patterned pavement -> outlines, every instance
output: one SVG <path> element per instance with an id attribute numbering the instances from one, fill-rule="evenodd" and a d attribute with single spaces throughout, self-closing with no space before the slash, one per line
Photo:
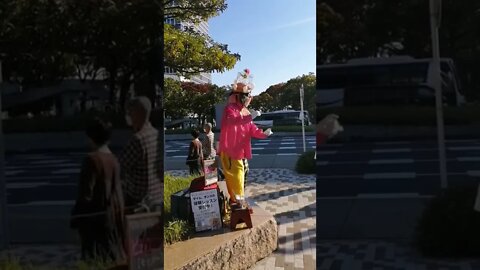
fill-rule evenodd
<path id="1" fill-rule="evenodd" d="M 315 269 L 316 259 L 315 243 L 316 239 L 316 190 L 315 175 L 299 175 L 292 171 L 287 169 L 252 169 L 249 174 L 246 186 L 246 196 L 255 201 L 260 207 L 273 214 L 276 219 L 279 226 L 279 240 L 278 249 L 270 256 L 260 261 L 250 270 L 303 269 Z M 176 176 L 185 175 L 186 171 L 170 171 L 169 173 Z"/>
<path id="2" fill-rule="evenodd" d="M 445 259 L 440 260 L 430 259 L 423 257 L 408 243 L 397 242 L 375 241 L 319 241 L 317 248 L 317 252 L 318 270 L 374 270 L 378 269 L 387 270 L 475 270 L 480 269 L 480 261 L 477 259 L 453 260 Z"/>

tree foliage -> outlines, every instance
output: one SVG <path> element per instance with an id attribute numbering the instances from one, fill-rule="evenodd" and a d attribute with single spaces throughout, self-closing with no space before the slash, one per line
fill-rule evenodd
<path id="1" fill-rule="evenodd" d="M 83 1 L 67 0 L 63 1 L 49 0 L 30 1 L 26 0 L 2 0 L 0 10 L 0 54 L 5 65 L 6 79 L 13 73 L 25 78 L 25 84 L 48 84 L 73 76 L 82 80 L 97 79 L 99 71 L 105 70 L 111 92 L 112 101 L 120 89 L 121 105 L 132 83 L 152 75 L 151 51 L 163 44 L 162 34 L 163 21 L 162 6 L 158 1 L 144 0 L 133 1 L 113 0 L 87 0 Z M 155 60 L 160 63 L 162 57 Z"/>
<path id="2" fill-rule="evenodd" d="M 226 10 L 227 6 L 226 0 L 163 0 L 165 18 L 174 18 L 183 21 L 189 21 L 195 23 L 208 20 L 210 18 L 217 16 L 225 10 Z"/>
<path id="3" fill-rule="evenodd" d="M 179 25 L 173 26 L 166 23 L 164 27 L 164 54 L 165 66 L 173 69 L 177 74 L 188 78 L 199 73 L 222 72 L 232 69 L 240 58 L 239 54 L 230 52 L 227 45 L 215 41 L 207 35 L 195 31 L 193 26 L 221 14 L 227 7 L 226 0 L 195 0 L 191 1 L 183 0 L 178 1 L 168 0 L 164 0 L 163 4 L 165 9 L 164 19 L 172 19 L 183 23 L 183 28 Z"/>
<path id="4" fill-rule="evenodd" d="M 315 85 L 316 79 L 315 74 L 311 73 L 309 74 L 296 77 L 289 80 L 285 83 L 276 84 L 271 86 L 265 91 L 254 97 L 251 104 L 251 108 L 265 112 L 269 111 L 289 109 L 294 110 L 301 110 L 300 99 L 300 94 L 299 89 L 303 83 L 304 89 L 304 110 L 308 111 L 313 120 L 315 116 Z"/>
<path id="5" fill-rule="evenodd" d="M 200 73 L 207 72 L 224 72 L 233 68 L 240 57 L 238 54 L 234 54 L 229 51 L 227 45 L 214 42 L 211 38 L 206 35 L 192 31 L 185 31 L 166 24 L 164 27 L 165 30 L 164 34 L 165 42 L 164 52 L 165 58 L 165 65 L 173 69 L 178 73 L 187 77 Z"/>
<path id="6" fill-rule="evenodd" d="M 362 57 L 374 57 L 384 55 L 410 55 L 418 58 L 431 57 L 431 42 L 429 12 L 429 2 L 417 0 L 403 0 L 392 2 L 373 0 L 348 0 L 342 1 L 324 0 L 317 4 L 317 63 L 329 63 L 342 62 L 351 58 Z M 442 0 L 442 20 L 440 30 L 440 48 L 441 56 L 453 58 L 460 70 L 467 96 L 471 99 L 480 97 L 480 71 L 476 66 L 480 58 L 480 40 L 478 36 L 480 32 L 480 2 L 473 0 L 460 1 L 448 0 Z M 402 46 L 393 46 L 398 43 Z"/>
<path id="7" fill-rule="evenodd" d="M 201 124 L 205 123 L 205 121 L 212 121 L 215 117 L 215 112 L 214 108 L 215 104 L 222 102 L 225 96 L 226 90 L 225 88 L 210 84 L 197 84 L 189 82 L 182 82 L 169 78 L 165 79 L 165 116 L 174 119 L 179 119 L 190 116 L 199 119 Z"/>

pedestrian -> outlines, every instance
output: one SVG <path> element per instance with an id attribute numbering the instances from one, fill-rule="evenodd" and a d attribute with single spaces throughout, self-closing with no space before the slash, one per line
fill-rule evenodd
<path id="1" fill-rule="evenodd" d="M 225 108 L 222 117 L 222 123 L 219 147 L 218 151 L 220 155 L 221 162 L 227 185 L 228 192 L 230 196 L 230 202 L 232 205 L 244 203 L 244 189 L 245 173 L 247 165 L 246 160 L 252 158 L 251 142 L 251 138 L 257 138 L 262 139 L 266 138 L 272 134 L 270 129 L 263 131 L 256 126 L 253 122 L 251 112 L 247 109 L 252 100 L 251 93 L 254 84 L 249 81 L 249 70 L 247 69 L 240 73 L 233 85 L 230 93 L 229 102 Z"/>
<path id="2" fill-rule="evenodd" d="M 148 202 L 151 211 L 162 211 L 163 199 L 163 172 L 161 167 L 163 160 L 163 152 L 162 148 L 163 144 L 158 130 L 153 127 L 149 120 L 152 107 L 150 100 L 146 96 L 141 96 L 132 99 L 127 105 L 126 123 L 133 129 L 134 134 L 126 145 L 120 158 L 120 162 L 122 171 L 126 205 L 133 208 L 143 202 Z"/>
<path id="3" fill-rule="evenodd" d="M 215 138 L 214 134 L 212 130 L 212 124 L 207 122 L 204 126 L 204 131 L 201 142 L 202 143 L 204 160 L 208 160 L 215 159 L 216 155 L 215 142 Z"/>
<path id="4" fill-rule="evenodd" d="M 78 189 L 78 195 L 72 212 L 71 227 L 78 230 L 81 241 L 81 255 L 83 260 L 88 260 L 99 259 L 106 261 L 112 260 L 120 263 L 125 260 L 125 232 L 124 205 L 120 173 L 120 166 L 116 158 L 109 149 L 108 145 L 111 133 L 111 124 L 99 118 L 95 118 L 87 126 L 86 133 L 91 150 L 84 159 L 80 174 Z"/>
<path id="5" fill-rule="evenodd" d="M 189 167 L 190 171 L 190 175 L 201 175 L 203 170 L 203 164 L 204 166 L 203 160 L 204 157 L 202 144 L 199 139 L 200 132 L 196 129 L 195 129 L 191 131 L 192 141 L 190 142 L 187 159 L 186 158 L 186 163 Z"/>

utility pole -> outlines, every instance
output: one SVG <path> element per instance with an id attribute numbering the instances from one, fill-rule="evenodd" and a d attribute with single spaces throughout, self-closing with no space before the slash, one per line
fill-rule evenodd
<path id="1" fill-rule="evenodd" d="M 304 108 L 303 104 L 304 98 L 304 88 L 303 83 L 300 88 L 300 97 L 301 113 L 302 127 L 303 148 L 303 151 L 306 152 L 306 147 L 305 130 L 305 123 L 304 118 L 305 120 L 304 113 Z"/>
<path id="2" fill-rule="evenodd" d="M 0 249 L 4 249 L 8 248 L 9 242 L 8 236 L 7 205 L 6 181 L 5 178 L 5 159 L 4 152 L 5 154 L 4 143 L 4 138 L 2 126 L 3 121 L 2 106 L 3 81 L 2 70 L 2 63 L 0 59 Z"/>
<path id="3" fill-rule="evenodd" d="M 439 40 L 439 31 L 441 20 L 441 0 L 430 0 L 430 21 L 431 27 L 432 49 L 432 55 L 433 79 L 435 91 L 436 103 L 437 131 L 439 155 L 439 160 L 441 187 L 442 189 L 446 189 L 448 185 L 445 139 L 443 111 L 443 99 L 441 77 L 440 55 Z"/>

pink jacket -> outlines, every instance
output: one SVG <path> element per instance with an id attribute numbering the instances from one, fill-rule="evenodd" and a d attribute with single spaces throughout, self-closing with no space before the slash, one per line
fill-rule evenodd
<path id="1" fill-rule="evenodd" d="M 253 122 L 251 116 L 241 116 L 240 112 L 242 108 L 242 105 L 235 103 L 229 103 L 224 110 L 222 118 L 222 125 L 220 135 L 218 154 L 223 153 L 227 154 L 230 158 L 239 160 L 242 159 L 252 159 L 251 141 L 251 137 L 261 139 L 268 137 Z"/>

